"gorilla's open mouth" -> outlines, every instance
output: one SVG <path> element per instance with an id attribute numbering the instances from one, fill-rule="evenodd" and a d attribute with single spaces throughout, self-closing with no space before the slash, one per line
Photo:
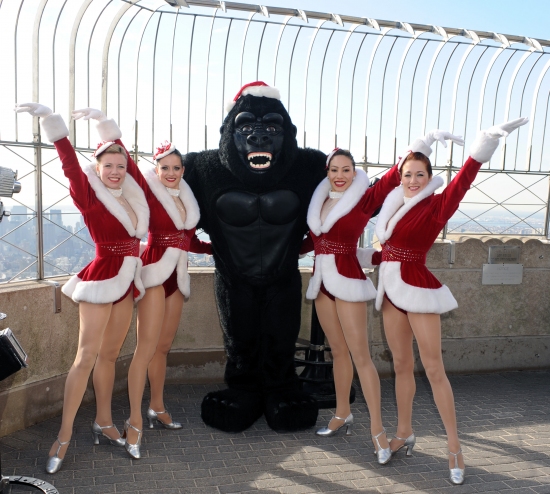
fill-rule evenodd
<path id="1" fill-rule="evenodd" d="M 250 167 L 256 170 L 268 169 L 271 165 L 272 154 L 264 152 L 254 152 L 248 154 L 247 157 Z"/>

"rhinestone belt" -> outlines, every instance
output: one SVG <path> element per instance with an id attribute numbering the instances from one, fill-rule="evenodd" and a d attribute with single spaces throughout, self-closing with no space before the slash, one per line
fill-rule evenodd
<path id="1" fill-rule="evenodd" d="M 357 244 L 355 243 L 350 243 L 336 242 L 330 241 L 323 237 L 318 237 L 314 239 L 314 249 L 316 255 L 323 254 L 356 254 Z"/>
<path id="2" fill-rule="evenodd" d="M 139 257 L 139 248 L 140 240 L 136 238 L 131 238 L 133 239 L 115 242 L 104 242 L 96 243 L 96 256 L 99 257 L 122 256 L 130 256 Z"/>
<path id="3" fill-rule="evenodd" d="M 176 232 L 155 232 L 157 233 L 150 232 L 148 238 L 148 245 L 156 247 L 170 247 L 177 248 L 183 250 L 188 251 L 190 245 L 191 237 L 183 231 Z"/>
<path id="4" fill-rule="evenodd" d="M 420 263 L 425 264 L 426 260 L 426 253 L 416 250 L 396 247 L 386 242 L 382 247 L 382 261 L 412 262 L 416 262 Z"/>

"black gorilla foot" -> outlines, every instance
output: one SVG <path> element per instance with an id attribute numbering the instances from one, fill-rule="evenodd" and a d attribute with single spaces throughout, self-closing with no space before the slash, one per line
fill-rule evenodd
<path id="1" fill-rule="evenodd" d="M 269 426 L 276 431 L 297 431 L 306 429 L 314 426 L 317 420 L 319 406 L 315 399 L 308 394 L 302 391 L 291 391 L 285 390 L 266 396 L 264 413 Z"/>
<path id="2" fill-rule="evenodd" d="M 240 432 L 245 430 L 251 426 L 263 413 L 263 403 L 261 395 L 257 395 L 249 392 L 232 389 L 225 389 L 225 390 L 208 393 L 204 398 L 201 407 L 201 416 L 205 424 L 226 432 Z"/>

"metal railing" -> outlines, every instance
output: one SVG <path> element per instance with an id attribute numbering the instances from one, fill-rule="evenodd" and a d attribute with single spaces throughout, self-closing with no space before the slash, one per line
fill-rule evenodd
<path id="1" fill-rule="evenodd" d="M 530 116 L 530 123 L 508 139 L 483 169 L 459 210 L 442 235 L 463 234 L 548 235 L 550 152 L 546 143 L 547 116 L 550 99 L 550 41 L 530 37 L 307 11 L 210 0 L 189 0 L 189 8 L 175 8 L 160 0 L 39 0 L 0 1 L 0 27 L 5 34 L 0 59 L 5 70 L 2 79 L 0 154 L 3 165 L 18 169 L 23 188 L 18 197 L 5 202 L 13 217 L 0 224 L 0 262 L 5 282 L 75 272 L 93 256 L 93 246 L 78 211 L 74 208 L 54 149 L 42 141 L 38 120 L 10 112 L 16 102 L 40 101 L 63 115 L 69 124 L 70 138 L 83 161 L 89 160 L 97 138 L 89 123 L 69 121 L 70 109 L 97 106 L 120 123 L 125 141 L 139 160 L 150 159 L 156 143 L 170 138 L 184 152 L 217 147 L 219 127 L 225 116 L 224 106 L 245 82 L 260 79 L 280 89 L 283 101 L 298 128 L 298 144 L 328 151 L 336 145 L 349 148 L 373 177 L 390 167 L 409 142 L 434 127 L 464 135 L 468 146 L 479 129 L 522 115 Z M 435 171 L 450 180 L 467 156 L 467 149 L 437 147 L 432 156 Z M 368 228 L 366 242 L 374 241 Z"/>

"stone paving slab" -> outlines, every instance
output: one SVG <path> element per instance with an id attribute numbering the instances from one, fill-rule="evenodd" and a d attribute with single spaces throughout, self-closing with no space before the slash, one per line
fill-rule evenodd
<path id="1" fill-rule="evenodd" d="M 418 438 L 413 457 L 405 457 L 403 450 L 386 466 L 376 464 L 369 429 L 369 417 L 361 392 L 352 406 L 355 422 L 351 437 L 340 434 L 330 438 L 317 438 L 312 430 L 296 433 L 278 434 L 270 429 L 262 418 L 251 429 L 239 434 L 226 434 L 205 426 L 200 418 L 200 404 L 205 393 L 222 386 L 176 385 L 167 386 L 166 401 L 174 419 L 184 424 L 183 430 L 145 429 L 141 460 L 132 460 L 122 448 L 116 448 L 103 441 L 99 446 L 93 446 L 90 428 L 94 407 L 81 408 L 77 417 L 73 438 L 62 470 L 52 477 L 44 472 L 45 459 L 60 423 L 58 417 L 0 439 L 3 475 L 25 475 L 44 479 L 56 486 L 61 494 L 129 493 L 138 494 L 214 494 L 255 492 L 284 494 L 357 492 L 379 494 L 420 493 L 441 493 L 550 494 L 550 372 L 541 372 L 513 372 L 497 374 L 450 377 L 455 396 L 460 435 L 467 465 L 467 476 L 464 486 L 452 486 L 449 481 L 444 430 L 436 410 L 427 379 L 418 377 L 414 411 L 414 427 Z M 382 399 L 384 422 L 390 434 L 396 431 L 396 413 L 393 379 L 382 380 Z M 116 396 L 113 403 L 115 423 L 120 427 L 129 413 L 127 397 Z M 325 425 L 331 417 L 331 410 L 321 410 L 317 426 Z M 35 492 L 13 485 L 12 493 Z"/>

